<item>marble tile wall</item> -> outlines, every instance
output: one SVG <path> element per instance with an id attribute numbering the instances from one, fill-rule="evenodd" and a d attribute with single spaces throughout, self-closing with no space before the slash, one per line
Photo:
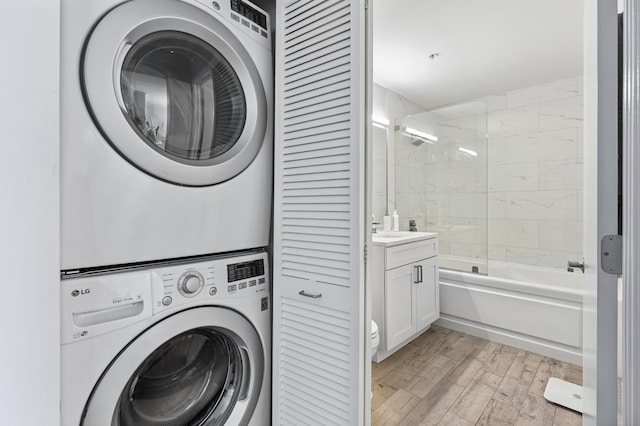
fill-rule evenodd
<path id="1" fill-rule="evenodd" d="M 462 105 L 405 118 L 402 124 L 422 129 L 426 128 L 439 138 L 438 142 L 416 146 L 410 138 L 396 131 L 395 144 L 395 204 L 401 216 L 401 229 L 408 229 L 408 219 L 415 219 L 419 229 L 440 231 L 442 254 L 536 265 L 564 269 L 567 261 L 582 258 L 582 180 L 583 170 L 582 147 L 582 77 L 575 77 L 490 96 Z M 476 156 L 461 152 L 460 148 L 476 152 Z"/>
<path id="2" fill-rule="evenodd" d="M 415 145 L 415 140 L 400 131 L 396 139 L 396 197 L 401 220 L 401 229 L 408 229 L 408 219 L 415 219 L 419 230 L 439 232 L 441 254 L 476 259 L 486 263 L 488 245 L 487 230 L 487 146 L 486 142 L 487 122 L 486 107 L 484 103 L 472 102 L 467 104 L 433 111 L 404 119 L 400 127 L 411 127 L 428 132 L 438 137 L 438 142 Z M 460 148 L 468 150 L 463 153 Z"/>
<path id="3" fill-rule="evenodd" d="M 582 201 L 583 179 L 582 136 L 583 118 L 582 77 L 576 77 L 507 92 L 493 99 L 493 108 L 488 115 L 488 133 L 490 142 L 488 146 L 488 189 L 490 203 L 488 229 L 489 259 L 559 268 L 565 268 L 568 260 L 580 259 L 582 255 Z"/>

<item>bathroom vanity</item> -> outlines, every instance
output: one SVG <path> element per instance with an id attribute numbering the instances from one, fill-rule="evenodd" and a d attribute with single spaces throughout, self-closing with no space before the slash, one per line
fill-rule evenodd
<path id="1" fill-rule="evenodd" d="M 372 318 L 379 325 L 380 343 L 377 353 L 373 357 L 374 362 L 380 362 L 402 347 L 430 327 L 440 316 L 439 305 L 438 274 L 438 239 L 436 233 L 416 232 L 387 232 L 373 234 L 372 267 Z"/>

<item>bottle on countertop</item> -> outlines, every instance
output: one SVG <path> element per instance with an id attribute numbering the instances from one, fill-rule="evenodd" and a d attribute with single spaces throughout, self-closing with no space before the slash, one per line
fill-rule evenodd
<path id="1" fill-rule="evenodd" d="M 388 232 L 392 230 L 391 218 L 388 214 L 388 211 L 387 213 L 383 218 L 383 227 L 385 232 Z"/>
<path id="2" fill-rule="evenodd" d="M 399 216 L 397 212 L 397 210 L 394 210 L 392 217 L 393 227 L 393 231 L 399 231 Z"/>

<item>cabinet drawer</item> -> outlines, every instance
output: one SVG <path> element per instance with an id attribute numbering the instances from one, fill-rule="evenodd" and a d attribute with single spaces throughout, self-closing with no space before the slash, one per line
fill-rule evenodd
<path id="1" fill-rule="evenodd" d="M 385 270 L 389 270 L 404 265 L 432 257 L 437 255 L 438 251 L 438 238 L 431 238 L 433 239 L 424 240 L 400 245 L 388 248 L 386 251 Z"/>

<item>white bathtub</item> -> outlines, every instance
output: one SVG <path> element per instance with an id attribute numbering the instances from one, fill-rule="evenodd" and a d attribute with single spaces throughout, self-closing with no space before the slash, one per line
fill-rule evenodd
<path id="1" fill-rule="evenodd" d="M 500 262 L 488 262 L 489 275 L 478 274 L 440 269 L 440 296 L 441 318 L 438 323 L 443 326 L 576 364 L 582 364 L 582 321 L 583 275 L 580 271 L 572 273 L 561 270 Z"/>

